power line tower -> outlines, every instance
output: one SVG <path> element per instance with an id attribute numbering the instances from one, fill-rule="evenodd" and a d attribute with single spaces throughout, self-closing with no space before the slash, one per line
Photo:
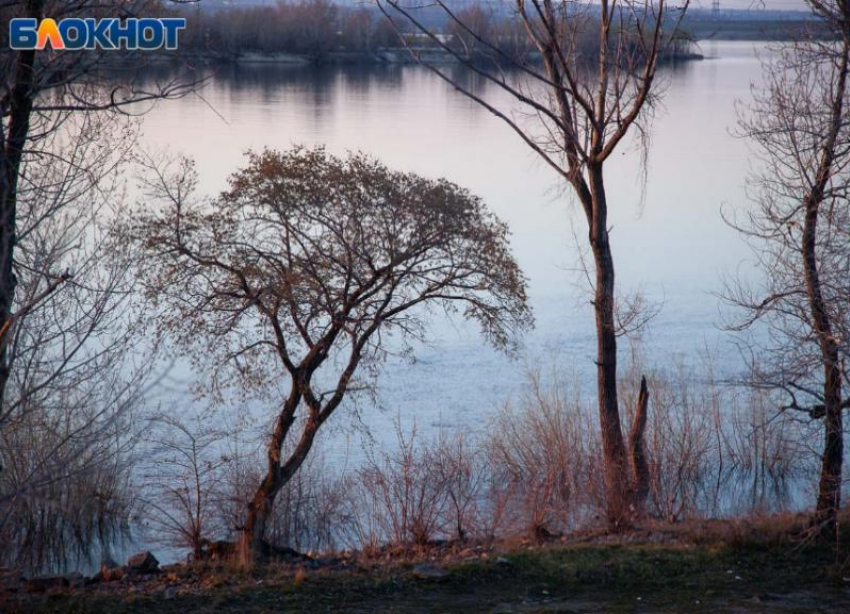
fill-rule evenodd
<path id="1" fill-rule="evenodd" d="M 713 0 L 712 5 L 712 14 L 715 19 L 718 19 L 720 16 L 720 0 Z"/>

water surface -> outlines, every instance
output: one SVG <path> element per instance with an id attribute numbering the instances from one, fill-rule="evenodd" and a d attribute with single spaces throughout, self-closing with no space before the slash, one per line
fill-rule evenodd
<path id="1" fill-rule="evenodd" d="M 404 425 L 463 427 L 476 432 L 486 424 L 486 417 L 521 389 L 525 368 L 549 368 L 554 361 L 573 372 L 592 397 L 595 345 L 592 316 L 576 265 L 586 236 L 585 223 L 551 170 L 543 166 L 508 127 L 420 66 L 297 67 L 259 65 L 218 68 L 199 95 L 158 105 L 145 119 L 143 143 L 146 148 L 164 148 L 195 157 L 204 192 L 214 193 L 224 187 L 227 175 L 243 162 L 246 150 L 322 144 L 335 154 L 358 149 L 380 157 L 389 166 L 434 177 L 443 176 L 477 193 L 511 227 L 514 254 L 530 281 L 530 296 L 538 323 L 518 360 L 510 360 L 483 345 L 474 327 L 435 318 L 429 345 L 417 349 L 415 363 L 391 359 L 380 376 L 378 402 L 385 411 L 366 410 L 363 421 L 379 439 L 395 438 L 391 423 L 399 415 Z M 737 234 L 722 221 L 721 208 L 746 210 L 744 184 L 750 164 L 746 142 L 733 136 L 736 102 L 749 99 L 751 85 L 760 80 L 760 66 L 752 43 L 704 43 L 707 59 L 666 68 L 666 96 L 656 115 L 645 184 L 638 147 L 618 152 L 607 168 L 613 248 L 620 290 L 640 290 L 663 305 L 660 314 L 642 338 L 642 350 L 652 364 L 664 365 L 710 352 L 723 372 L 732 374 L 743 367 L 729 337 L 718 329 L 720 275 L 745 268 L 749 250 Z M 480 80 L 470 80 L 473 90 L 502 105 L 510 105 L 509 96 Z M 179 373 L 169 385 L 172 392 L 186 386 Z"/>

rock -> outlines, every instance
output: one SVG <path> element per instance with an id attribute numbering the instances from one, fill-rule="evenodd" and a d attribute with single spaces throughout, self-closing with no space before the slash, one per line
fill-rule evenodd
<path id="1" fill-rule="evenodd" d="M 129 558 L 126 566 L 128 570 L 138 574 L 150 574 L 159 572 L 159 562 L 153 554 L 149 551 L 144 551 L 134 555 Z"/>
<path id="2" fill-rule="evenodd" d="M 68 580 L 63 576 L 41 576 L 28 579 L 25 583 L 25 590 L 29 593 L 43 593 L 63 590 L 68 587 Z"/>
<path id="3" fill-rule="evenodd" d="M 413 575 L 419 578 L 426 579 L 439 579 L 447 577 L 449 575 L 446 570 L 432 563 L 421 563 L 414 566 L 412 570 Z"/>
<path id="4" fill-rule="evenodd" d="M 506 566 L 511 565 L 511 561 L 509 559 L 499 556 L 496 560 L 496 564 Z"/>
<path id="5" fill-rule="evenodd" d="M 167 600 L 171 600 L 177 597 L 177 586 L 167 586 L 163 594 L 163 598 Z"/>

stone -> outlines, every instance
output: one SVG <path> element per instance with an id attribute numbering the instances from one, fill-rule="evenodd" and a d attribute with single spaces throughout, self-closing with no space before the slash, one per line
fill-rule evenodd
<path id="1" fill-rule="evenodd" d="M 149 551 L 144 551 L 131 556 L 128 560 L 126 567 L 129 570 L 137 574 L 149 574 L 159 572 L 159 562 L 153 554 Z"/>

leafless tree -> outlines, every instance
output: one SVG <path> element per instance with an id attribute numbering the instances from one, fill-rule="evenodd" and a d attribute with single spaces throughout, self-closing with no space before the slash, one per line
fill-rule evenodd
<path id="1" fill-rule="evenodd" d="M 39 289 L 25 298 L 21 296 L 16 268 L 21 242 L 21 217 L 26 215 L 19 204 L 20 194 L 33 187 L 28 184 L 35 178 L 25 173 L 27 159 L 61 158 L 69 169 L 74 161 L 63 157 L 64 151 L 49 147 L 54 134 L 61 131 L 74 114 L 100 113 L 116 115 L 131 109 L 133 104 L 181 95 L 191 90 L 193 84 L 180 81 L 140 88 L 134 75 L 124 71 L 118 82 L 104 72 L 105 54 L 98 52 L 56 52 L 51 49 L 14 51 L 4 42 L 0 55 L 0 210 L 0 430 L 10 409 L 5 395 L 12 369 L 9 345 L 21 316 L 67 280 L 62 271 L 42 269 Z M 1 0 L 0 11 L 4 22 L 13 17 L 44 18 L 130 16 L 158 8 L 161 3 L 143 0 L 128 2 L 93 0 Z M 46 218 L 31 218 L 33 222 L 40 223 L 62 212 L 45 210 Z"/>
<path id="2" fill-rule="evenodd" d="M 451 183 L 393 171 L 363 154 L 340 159 L 321 150 L 298 149 L 283 153 L 269 151 L 251 155 L 247 167 L 232 175 L 229 190 L 209 202 L 193 202 L 190 194 L 194 184 L 191 166 L 184 165 L 170 177 L 159 167 L 159 180 L 150 184 L 153 197 L 163 203 L 161 213 L 143 215 L 134 232 L 146 248 L 141 271 L 151 299 L 163 307 L 160 330 L 173 336 L 199 364 L 211 367 L 213 387 L 232 381 L 268 394 L 269 403 L 279 404 L 268 445 L 268 466 L 248 511 L 241 538 L 243 554 L 260 555 L 270 512 L 278 491 L 293 477 L 311 450 L 317 432 L 342 403 L 350 390 L 360 391 L 368 380 L 356 376 L 374 365 L 391 347 L 401 352 L 407 339 L 422 338 L 430 309 L 439 308 L 479 322 L 486 337 L 498 347 L 509 347 L 517 334 L 531 324 L 524 279 L 509 251 L 506 226 L 489 213 L 479 199 Z"/>
<path id="3" fill-rule="evenodd" d="M 128 528 L 128 454 L 133 442 L 132 409 L 140 403 L 148 362 L 135 352 L 137 315 L 133 310 L 125 251 L 115 249 L 113 229 L 121 214 L 123 186 L 119 176 L 130 155 L 137 130 L 129 115 L 134 103 L 171 97 L 189 91 L 185 83 L 156 84 L 144 90 L 136 86 L 136 70 L 107 73 L 105 54 L 97 52 L 15 51 L 9 47 L 7 23 L 13 17 L 42 18 L 132 16 L 138 11 L 159 9 L 159 2 L 1 0 L 0 13 L 4 27 L 0 52 L 0 457 L 0 534 L 7 563 L 39 568 L 60 566 L 103 549 Z"/>
<path id="4" fill-rule="evenodd" d="M 126 528 L 130 511 L 126 489 L 133 436 L 132 409 L 140 403 L 149 363 L 136 355 L 138 341 L 131 291 L 130 262 L 122 250 L 115 250 L 113 230 L 122 208 L 121 172 L 127 164 L 135 133 L 132 121 L 118 125 L 97 115 L 80 115 L 67 118 L 62 128 L 41 141 L 42 155 L 23 158 L 20 172 L 25 179 L 17 193 L 16 248 L 14 268 L 18 309 L 4 346 L 9 370 L 0 433 L 0 540 L 5 562 L 38 568 L 60 566 L 104 548 Z"/>
<path id="5" fill-rule="evenodd" d="M 795 410 L 823 422 L 824 432 L 820 478 L 814 522 L 818 535 L 835 538 L 841 491 L 843 454 L 843 413 L 850 403 L 845 397 L 848 378 L 846 363 L 850 340 L 850 267 L 850 201 L 850 94 L 847 87 L 850 68 L 850 1 L 808 1 L 813 12 L 831 26 L 835 37 L 825 42 L 803 37 L 778 49 L 764 63 L 765 85 L 754 91 L 754 102 L 740 111 L 741 132 L 752 140 L 760 165 L 748 185 L 755 208 L 744 219 L 731 222 L 750 240 L 764 281 L 757 287 L 741 283 L 730 285 L 725 297 L 744 310 L 745 316 L 733 327 L 742 330 L 762 324 L 761 333 L 753 336 L 759 361 L 753 364 L 752 380 L 755 385 L 787 392 L 786 410 Z"/>
<path id="6" fill-rule="evenodd" d="M 633 431 L 627 445 L 622 426 L 617 390 L 617 338 L 621 332 L 616 311 L 615 271 L 608 218 L 609 204 L 606 192 L 605 165 L 632 132 L 640 139 L 647 138 L 652 109 L 658 98 L 657 72 L 665 54 L 678 45 L 677 27 L 690 2 L 683 0 L 678 7 L 664 0 L 601 0 L 597 2 L 574 0 L 519 0 L 511 6 L 536 54 L 510 55 L 476 23 L 469 22 L 442 0 L 434 3 L 466 38 L 476 42 L 474 59 L 462 49 L 439 38 L 424 21 L 418 3 L 401 0 L 381 0 L 379 4 L 391 20 L 402 14 L 447 53 L 510 96 L 511 108 L 501 107 L 469 89 L 437 66 L 428 66 L 457 89 L 506 123 L 530 148 L 570 186 L 586 218 L 594 271 L 588 275 L 593 291 L 597 339 L 597 386 L 601 434 L 604 452 L 608 523 L 612 530 L 626 526 L 639 511 L 645 494 L 645 475 L 634 475 L 635 458 L 641 456 L 643 428 Z"/>

